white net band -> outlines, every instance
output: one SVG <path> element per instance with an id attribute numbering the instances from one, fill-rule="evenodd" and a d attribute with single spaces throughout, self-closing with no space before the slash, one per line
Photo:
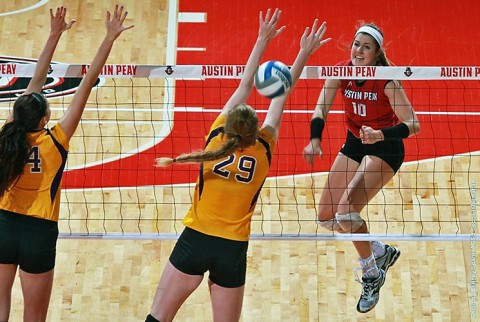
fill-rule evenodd
<path id="1" fill-rule="evenodd" d="M 301 75 L 300 79 L 387 79 L 410 80 L 480 80 L 480 66 L 397 66 L 391 67 L 363 66 L 306 66 Z M 235 79 L 241 78 L 244 69 L 244 65 L 132 65 L 105 65 L 101 73 L 100 78 L 176 78 L 191 79 L 220 79 L 224 78 Z M 0 63 L 0 77 L 32 77 L 36 64 Z M 48 77 L 82 77 L 88 69 L 88 65 L 52 64 Z"/>

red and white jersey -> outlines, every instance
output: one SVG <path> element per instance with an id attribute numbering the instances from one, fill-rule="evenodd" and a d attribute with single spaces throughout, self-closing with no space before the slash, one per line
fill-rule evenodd
<path id="1" fill-rule="evenodd" d="M 388 98 L 385 94 L 385 86 L 391 80 L 367 80 L 359 86 L 355 80 L 343 80 L 340 88 L 342 95 L 348 129 L 356 136 L 359 137 L 359 130 L 363 125 L 368 126 L 376 130 L 392 126 L 398 124 L 399 120 L 391 106 Z M 336 64 L 339 66 L 347 66 L 351 65 L 351 61 L 347 60 Z"/>

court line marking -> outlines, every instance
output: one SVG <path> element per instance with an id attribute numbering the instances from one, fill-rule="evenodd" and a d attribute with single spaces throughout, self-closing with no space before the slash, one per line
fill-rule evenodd
<path id="1" fill-rule="evenodd" d="M 48 0 L 42 0 L 37 3 L 28 7 L 14 11 L 0 13 L 0 17 L 3 16 L 11 15 L 21 13 L 35 9 L 44 5 L 48 3 L 50 1 Z"/>
<path id="2" fill-rule="evenodd" d="M 415 113 L 419 115 L 458 115 L 479 116 L 480 112 L 460 112 L 438 111 L 421 111 L 415 110 Z M 206 109 L 202 107 L 174 107 L 174 110 L 180 112 L 196 113 L 205 112 L 215 112 L 220 113 L 222 109 Z M 313 113 L 313 110 L 296 110 L 286 109 L 283 114 L 309 114 Z M 330 110 L 328 114 L 345 114 L 345 110 Z M 262 113 L 266 113 L 269 109 L 256 109 L 257 112 Z"/>
<path id="3" fill-rule="evenodd" d="M 206 48 L 196 47 L 179 47 L 178 46 L 177 51 L 195 51 L 199 52 L 202 51 L 206 51 Z"/>
<path id="4" fill-rule="evenodd" d="M 176 52 L 178 27 L 177 14 L 178 0 L 169 0 L 168 22 L 167 31 L 167 36 L 166 59 L 166 65 L 173 65 L 176 63 L 175 56 Z"/>
<path id="5" fill-rule="evenodd" d="M 181 23 L 206 23 L 206 19 L 207 15 L 205 12 L 179 12 L 178 17 L 178 22 Z"/>

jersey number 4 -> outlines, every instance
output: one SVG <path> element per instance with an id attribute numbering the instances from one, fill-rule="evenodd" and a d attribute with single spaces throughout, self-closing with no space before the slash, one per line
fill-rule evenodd
<path id="1" fill-rule="evenodd" d="M 41 166 L 41 160 L 40 156 L 39 147 L 37 146 L 33 146 L 35 147 L 32 147 L 28 161 L 28 163 L 32 165 L 31 169 L 30 167 L 30 172 L 33 173 L 41 173 L 42 170 L 40 164 Z"/>
<path id="2" fill-rule="evenodd" d="M 235 175 L 235 179 L 239 182 L 244 183 L 249 183 L 252 181 L 255 170 L 256 163 L 256 159 L 250 156 L 243 155 L 239 158 L 237 167 L 240 172 Z M 229 158 L 218 163 L 214 165 L 213 169 L 213 173 L 220 176 L 225 178 L 229 178 L 231 171 L 226 168 L 235 162 L 236 156 L 235 154 L 231 154 Z"/>

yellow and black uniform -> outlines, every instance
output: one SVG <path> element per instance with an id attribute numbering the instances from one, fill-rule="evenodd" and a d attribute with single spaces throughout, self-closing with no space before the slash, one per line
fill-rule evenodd
<path id="1" fill-rule="evenodd" d="M 227 239 L 242 241 L 249 241 L 250 225 L 255 206 L 262 187 L 269 170 L 272 154 L 275 144 L 275 140 L 271 134 L 265 130 L 260 130 L 255 145 L 237 151 L 228 157 L 218 160 L 205 162 L 201 165 L 200 173 L 195 190 L 193 203 L 183 222 L 188 227 L 208 235 L 220 237 Z M 205 150 L 216 150 L 225 143 L 223 128 L 227 116 L 220 115 L 214 122 L 206 139 L 207 140 Z"/>
<path id="2" fill-rule="evenodd" d="M 4 195 L 0 200 L 0 209 L 16 213 L 40 218 L 53 221 L 58 221 L 59 213 L 60 192 L 62 176 L 66 161 L 68 152 L 68 140 L 60 126 L 56 125 L 51 129 L 44 129 L 40 131 L 29 133 L 28 137 L 31 143 L 31 153 L 22 175 Z"/>
<path id="3" fill-rule="evenodd" d="M 45 129 L 27 134 L 32 147 L 30 156 L 23 173 L 5 193 L 0 200 L 0 263 L 9 264 L 18 263 L 22 269 L 28 272 L 37 273 L 48 271 L 54 267 L 56 241 L 58 237 L 58 224 L 60 195 L 63 171 L 65 166 L 68 152 L 69 140 L 58 124 L 51 129 Z M 41 254 L 42 251 L 49 254 Z"/>
<path id="4" fill-rule="evenodd" d="M 268 173 L 275 144 L 275 137 L 263 128 L 259 133 L 255 145 L 243 149 L 239 149 L 229 156 L 218 160 L 205 162 L 200 166 L 200 174 L 196 185 L 193 203 L 183 222 L 186 227 L 179 238 L 170 257 L 170 261 L 178 270 L 191 275 L 202 275 L 209 270 L 209 280 L 223 287 L 239 287 L 245 284 L 246 268 L 246 261 L 251 220 L 257 200 Z M 221 114 L 214 122 L 206 139 L 205 150 L 216 150 L 224 144 L 226 139 L 223 128 L 227 117 Z"/>

